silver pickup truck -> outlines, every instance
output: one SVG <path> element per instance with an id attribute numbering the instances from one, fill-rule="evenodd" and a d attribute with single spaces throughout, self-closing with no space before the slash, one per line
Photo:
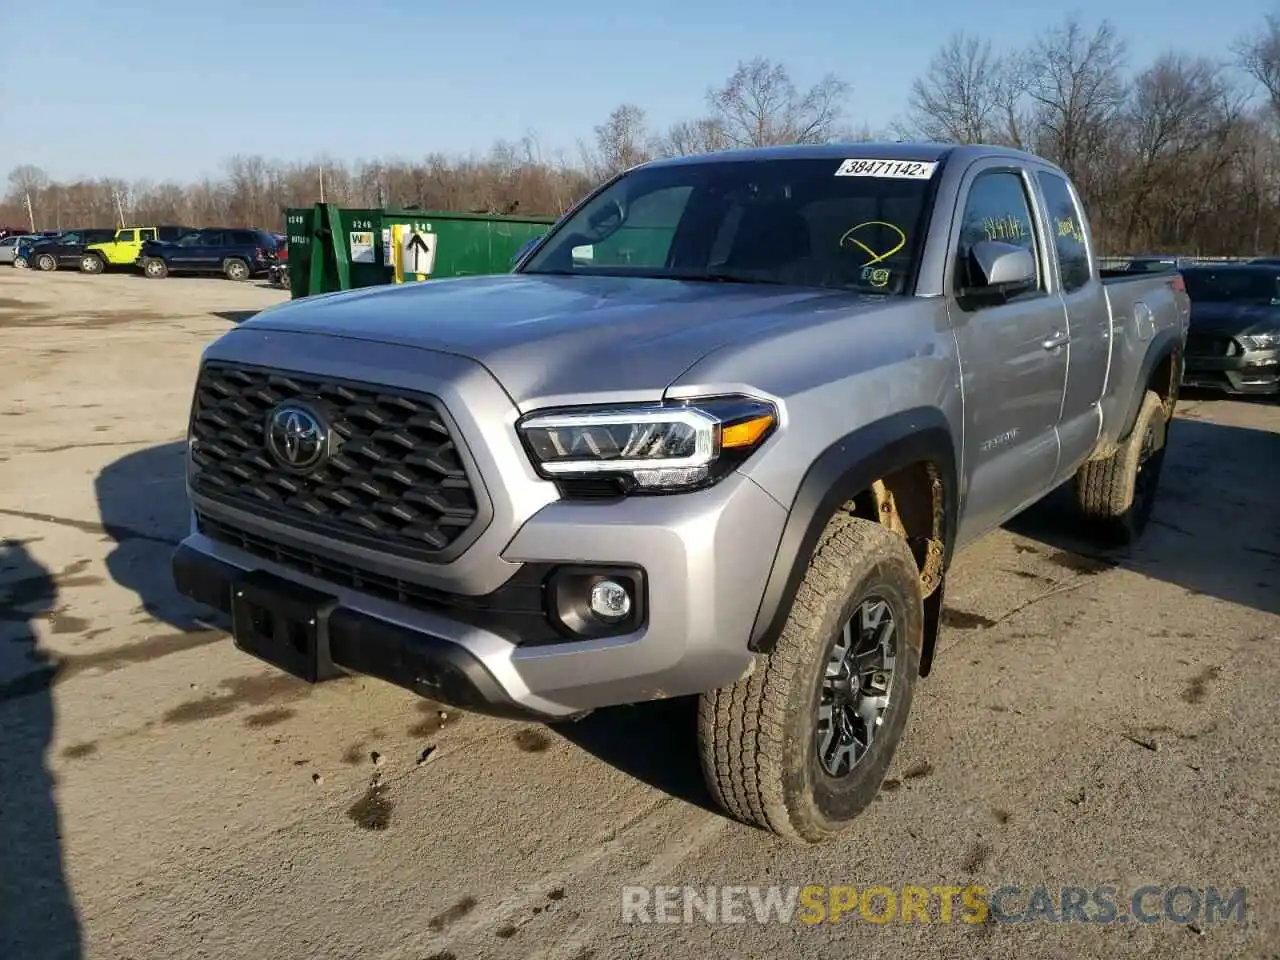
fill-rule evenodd
<path id="1" fill-rule="evenodd" d="M 821 842 L 843 829 L 876 794 L 906 723 L 917 679 L 930 671 L 953 553 L 1071 480 L 1085 525 L 1113 545 L 1139 536 L 1151 510 L 1182 370 L 1189 302 L 1177 271 L 1103 277 L 1077 192 L 1060 169 L 1032 155 L 995 147 L 900 144 L 769 148 L 645 163 L 602 185 L 520 256 L 511 273 L 302 298 L 267 310 L 210 344 L 201 360 L 190 419 L 188 473 L 192 528 L 173 558 L 174 579 L 186 596 L 229 613 L 236 647 L 311 682 L 356 672 L 463 709 L 547 721 L 576 718 L 597 707 L 685 695 L 701 696 L 697 737 L 709 790 L 729 814 L 798 841 Z"/>

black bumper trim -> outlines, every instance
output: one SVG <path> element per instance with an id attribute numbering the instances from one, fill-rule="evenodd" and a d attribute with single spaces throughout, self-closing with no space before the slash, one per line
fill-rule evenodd
<path id="1" fill-rule="evenodd" d="M 413 630 L 339 605 L 330 613 L 328 623 L 329 654 L 334 664 L 347 672 L 369 676 L 400 686 L 418 695 L 463 710 L 510 719 L 549 721 L 570 718 L 543 714 L 514 702 L 480 660 L 458 644 L 422 631 Z M 197 602 L 230 615 L 232 605 L 232 585 L 250 572 L 181 544 L 172 556 L 173 580 L 180 593 Z"/>

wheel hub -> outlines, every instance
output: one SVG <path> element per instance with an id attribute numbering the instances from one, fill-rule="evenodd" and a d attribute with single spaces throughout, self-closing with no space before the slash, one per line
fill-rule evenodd
<path id="1" fill-rule="evenodd" d="M 882 723 L 892 690 L 896 619 L 887 601 L 873 597 L 863 601 L 843 628 L 828 657 L 819 700 L 816 746 L 819 760 L 825 772 L 832 777 L 847 776 L 866 755 Z"/>

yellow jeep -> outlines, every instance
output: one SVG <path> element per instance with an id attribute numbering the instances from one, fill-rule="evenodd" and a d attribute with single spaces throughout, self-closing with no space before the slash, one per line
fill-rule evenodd
<path id="1" fill-rule="evenodd" d="M 90 245 L 83 252 L 80 262 L 80 272 L 93 274 L 101 273 L 108 267 L 126 266 L 133 267 L 141 251 L 143 241 L 153 239 L 171 242 L 191 229 L 178 226 L 143 226 L 118 229 L 113 240 Z"/>

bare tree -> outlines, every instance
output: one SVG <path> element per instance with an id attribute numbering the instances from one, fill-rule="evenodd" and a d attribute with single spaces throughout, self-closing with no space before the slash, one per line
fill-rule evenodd
<path id="1" fill-rule="evenodd" d="M 1263 87 L 1274 114 L 1280 117 L 1280 17 L 1268 14 L 1261 29 L 1252 37 L 1238 41 L 1232 47 L 1238 64 L 1248 76 Z"/>
<path id="2" fill-rule="evenodd" d="M 1087 168 L 1089 160 L 1101 156 L 1106 150 L 1108 139 L 1117 132 L 1116 124 L 1126 104 L 1127 88 L 1124 77 L 1125 47 L 1109 22 L 1104 21 L 1090 34 L 1074 17 L 1069 19 L 1035 44 L 1031 52 L 1028 94 L 1034 105 L 1039 150 L 1060 164 L 1069 175 L 1083 182 L 1089 180 Z"/>
<path id="3" fill-rule="evenodd" d="M 784 65 L 759 57 L 740 63 L 724 85 L 708 91 L 708 105 L 713 119 L 729 145 L 743 147 L 795 143 L 817 143 L 829 140 L 842 115 L 842 101 L 849 91 L 849 84 L 830 74 L 804 92 L 799 92 Z"/>
<path id="4" fill-rule="evenodd" d="M 962 143 L 987 143 L 997 140 L 997 128 L 1002 121 L 1001 78 L 1002 64 L 992 51 L 991 42 L 956 32 L 931 59 L 925 74 L 913 83 L 909 101 L 909 113 L 904 133 L 929 140 Z"/>
<path id="5" fill-rule="evenodd" d="M 584 159 L 593 179 L 603 180 L 631 167 L 651 159 L 649 147 L 650 135 L 647 128 L 645 110 L 633 104 L 622 104 L 613 110 L 605 122 L 595 127 L 594 149 L 584 148 Z"/>

